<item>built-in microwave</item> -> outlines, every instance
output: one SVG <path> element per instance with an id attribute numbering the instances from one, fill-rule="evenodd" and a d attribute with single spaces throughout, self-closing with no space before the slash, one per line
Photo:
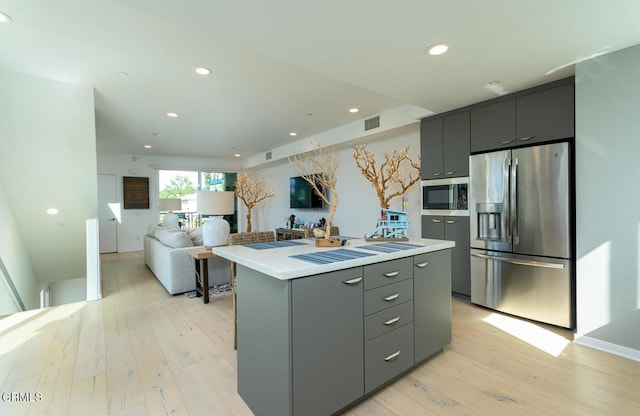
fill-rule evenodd
<path id="1" fill-rule="evenodd" d="M 469 216 L 468 199 L 468 193 L 469 177 L 461 177 L 459 178 L 453 178 L 424 180 L 421 182 L 422 188 L 422 215 Z"/>

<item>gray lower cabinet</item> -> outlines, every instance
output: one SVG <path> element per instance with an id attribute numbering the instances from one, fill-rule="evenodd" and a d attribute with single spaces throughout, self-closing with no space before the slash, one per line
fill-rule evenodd
<path id="1" fill-rule="evenodd" d="M 471 292 L 470 277 L 470 242 L 469 217 L 463 216 L 422 216 L 422 238 L 443 239 L 453 241 L 457 244 L 451 251 L 452 264 L 451 265 L 451 286 L 452 292 L 458 294 L 466 296 L 470 296 Z"/>
<path id="2" fill-rule="evenodd" d="M 450 253 L 449 249 L 441 251 L 289 280 L 280 280 L 239 264 L 237 271 L 238 311 L 238 392 L 254 413 L 267 416 L 330 415 L 343 410 L 443 348 L 451 340 Z"/>
<path id="3" fill-rule="evenodd" d="M 450 268 L 451 260 L 450 249 L 414 256 L 414 315 L 415 339 L 414 360 L 418 363 L 436 354 L 451 342 L 451 283 Z"/>
<path id="4" fill-rule="evenodd" d="M 291 282 L 292 294 L 291 299 L 292 325 L 292 357 L 293 415 L 329 415 L 339 410 L 363 395 L 364 391 L 363 344 L 363 293 L 362 268 L 354 268 L 309 278 L 296 279 Z"/>

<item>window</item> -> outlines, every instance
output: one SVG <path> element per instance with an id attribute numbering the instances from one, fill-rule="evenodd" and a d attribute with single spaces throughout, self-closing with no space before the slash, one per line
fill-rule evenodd
<path id="1" fill-rule="evenodd" d="M 182 170 L 158 170 L 159 199 L 178 198 L 181 200 L 181 210 L 177 211 L 173 211 L 180 217 L 180 223 L 182 228 L 196 228 L 199 224 L 199 219 L 197 213 L 197 207 L 196 194 L 198 190 L 217 191 L 232 191 L 237 177 L 237 173 L 225 173 L 196 170 L 192 171 Z M 223 217 L 229 222 L 231 228 L 231 232 L 237 232 L 237 215 L 235 214 Z M 160 223 L 165 212 L 160 212 Z"/>

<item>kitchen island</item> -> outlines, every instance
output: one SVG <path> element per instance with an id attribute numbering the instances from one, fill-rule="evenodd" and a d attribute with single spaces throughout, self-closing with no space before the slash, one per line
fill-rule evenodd
<path id="1" fill-rule="evenodd" d="M 237 263 L 238 331 L 238 392 L 256 415 L 330 415 L 348 408 L 441 351 L 451 341 L 451 249 L 455 243 L 443 240 L 411 239 L 406 242 L 366 242 L 361 239 L 348 239 L 342 248 L 316 248 L 312 239 L 212 248 L 214 253 Z"/>

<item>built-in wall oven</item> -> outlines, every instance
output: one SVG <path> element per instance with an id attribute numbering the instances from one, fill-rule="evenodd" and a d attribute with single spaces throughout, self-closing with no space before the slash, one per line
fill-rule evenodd
<path id="1" fill-rule="evenodd" d="M 459 178 L 454 178 L 423 180 L 421 183 L 422 189 L 422 215 L 469 216 L 468 197 L 468 193 L 469 177 L 461 177 Z"/>

